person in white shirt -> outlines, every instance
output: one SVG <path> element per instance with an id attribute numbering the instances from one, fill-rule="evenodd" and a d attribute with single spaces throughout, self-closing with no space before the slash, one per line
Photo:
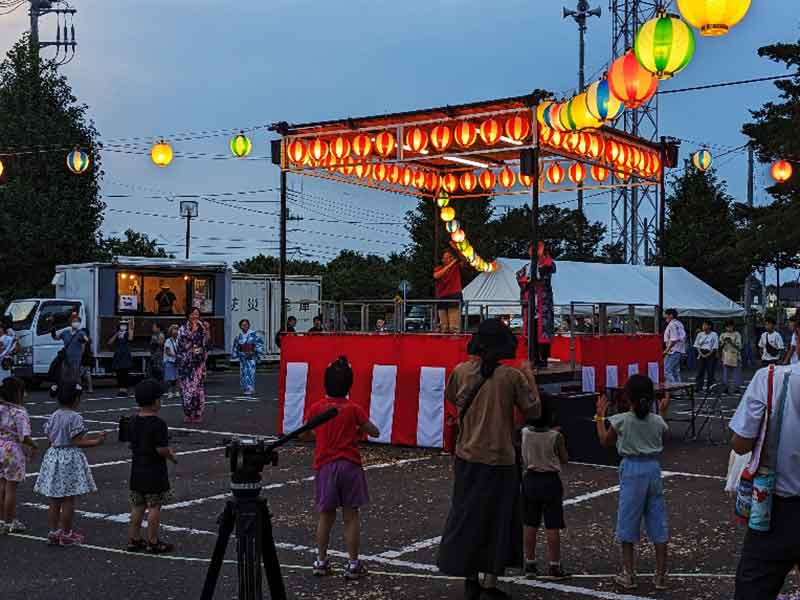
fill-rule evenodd
<path id="1" fill-rule="evenodd" d="M 725 324 L 725 330 L 721 335 L 719 340 L 722 366 L 722 383 L 727 386 L 728 393 L 733 395 L 742 383 L 742 357 L 743 343 L 741 333 L 735 330 L 735 326 L 733 320 L 728 320 Z"/>
<path id="2" fill-rule="evenodd" d="M 785 360 L 785 364 L 795 364 L 800 363 L 800 350 L 798 347 L 798 333 L 800 333 L 800 316 L 795 316 L 793 320 L 793 331 L 790 344 L 790 347 Z"/>
<path id="3" fill-rule="evenodd" d="M 765 317 L 765 324 L 766 330 L 762 335 L 759 342 L 759 348 L 762 353 L 762 366 L 766 366 L 779 363 L 781 359 L 785 347 L 783 339 L 780 333 L 775 330 L 776 324 L 775 320 L 771 317 Z"/>
<path id="4" fill-rule="evenodd" d="M 702 331 L 699 332 L 695 340 L 694 347 L 698 352 L 698 368 L 695 382 L 697 391 L 702 391 L 705 387 L 709 388 L 714 384 L 717 359 L 717 355 L 719 348 L 719 339 L 717 333 L 713 331 L 713 325 L 710 320 L 705 320 L 702 325 Z"/>
<path id="5" fill-rule="evenodd" d="M 668 309 L 665 313 L 667 324 L 664 334 L 664 339 L 665 349 L 663 354 L 664 360 L 665 379 L 667 383 L 681 383 L 680 367 L 684 353 L 685 355 L 686 332 L 684 326 L 678 319 L 678 312 L 674 309 Z"/>
<path id="6" fill-rule="evenodd" d="M 774 367 L 773 386 L 773 408 L 762 448 L 768 448 L 781 418 L 781 433 L 776 450 L 762 453 L 760 466 L 775 469 L 776 475 L 772 502 L 769 532 L 754 532 L 748 528 L 744 541 L 736 576 L 735 600 L 769 599 L 778 597 L 788 575 L 800 558 L 800 436 L 796 435 L 800 427 L 800 363 L 789 366 Z M 741 456 L 753 451 L 760 436 L 768 398 L 769 369 L 763 368 L 756 372 L 730 424 L 733 434 L 732 449 Z M 777 407 L 788 374 L 788 393 L 782 413 Z"/>

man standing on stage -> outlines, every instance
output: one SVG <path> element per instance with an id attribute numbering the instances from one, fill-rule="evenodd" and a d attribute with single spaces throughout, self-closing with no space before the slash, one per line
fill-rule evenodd
<path id="1" fill-rule="evenodd" d="M 455 334 L 460 333 L 462 290 L 460 263 L 449 249 L 442 254 L 442 264 L 434 268 L 435 291 L 436 299 L 441 301 L 437 307 L 441 333 L 448 333 Z"/>
<path id="2" fill-rule="evenodd" d="M 665 379 L 667 383 L 681 383 L 680 369 L 682 358 L 685 352 L 686 332 L 684 326 L 678 319 L 678 312 L 674 309 L 668 309 L 665 313 L 667 324 L 664 334 L 664 339 L 665 349 L 663 354 L 664 360 Z"/>

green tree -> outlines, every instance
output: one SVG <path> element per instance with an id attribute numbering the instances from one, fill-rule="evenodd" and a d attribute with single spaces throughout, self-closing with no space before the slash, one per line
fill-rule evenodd
<path id="1" fill-rule="evenodd" d="M 337 301 L 346 300 L 371 300 L 392 298 L 396 294 L 399 281 L 404 278 L 407 265 L 406 259 L 399 255 L 392 255 L 387 259 L 380 256 L 345 250 L 336 258 L 327 264 L 323 278 L 323 287 L 326 298 Z"/>
<path id="2" fill-rule="evenodd" d="M 260 254 L 244 260 L 234 262 L 233 267 L 238 271 L 243 273 L 258 274 L 279 274 L 279 260 L 277 257 Z M 324 274 L 326 266 L 316 261 L 296 260 L 287 260 L 287 275 L 295 275 L 320 276 Z"/>
<path id="3" fill-rule="evenodd" d="M 47 290 L 56 264 L 76 263 L 94 259 L 97 255 L 104 205 L 99 196 L 99 185 L 103 174 L 94 125 L 87 115 L 88 107 L 78 102 L 64 76 L 60 74 L 54 62 L 40 60 L 36 51 L 32 51 L 27 36 L 15 44 L 0 65 L 0 145 L 11 150 L 3 159 L 5 170 L 0 187 L 0 204 L 3 218 L 0 222 L 0 296 L 8 298 L 30 295 Z M 76 147 L 87 153 L 91 161 L 89 169 L 79 176 L 69 172 L 65 163 L 67 153 Z"/>
<path id="4" fill-rule="evenodd" d="M 665 224 L 665 242 L 664 246 L 665 264 L 683 267 L 705 282 L 731 298 L 738 297 L 738 289 L 750 270 L 747 260 L 737 248 L 737 242 L 743 234 L 738 225 L 732 199 L 727 193 L 725 183 L 718 180 L 714 168 L 704 173 L 698 170 L 687 160 L 681 173 L 672 180 L 670 194 L 667 199 L 667 218 Z"/>
<path id="5" fill-rule="evenodd" d="M 114 257 L 119 256 L 145 257 L 158 258 L 169 258 L 171 257 L 163 248 L 159 247 L 158 243 L 155 239 L 151 239 L 148 235 L 136 232 L 132 229 L 127 229 L 124 233 L 124 239 L 114 237 L 103 239 L 99 249 L 99 258 L 102 260 L 109 260 Z"/>

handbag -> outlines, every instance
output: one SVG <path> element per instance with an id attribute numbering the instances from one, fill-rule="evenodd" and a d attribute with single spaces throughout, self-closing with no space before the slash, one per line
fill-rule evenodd
<path id="1" fill-rule="evenodd" d="M 66 351 L 79 336 L 78 331 L 71 336 L 70 340 L 65 347 L 63 347 L 59 350 L 48 368 L 48 380 L 54 382 L 60 382 L 62 366 L 66 358 Z"/>

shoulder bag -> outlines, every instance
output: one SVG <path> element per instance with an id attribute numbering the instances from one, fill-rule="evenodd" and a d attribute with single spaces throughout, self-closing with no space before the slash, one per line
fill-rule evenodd
<path id="1" fill-rule="evenodd" d="M 76 339 L 78 339 L 80 334 L 76 331 L 71 337 L 69 342 L 59 350 L 50 365 L 48 371 L 48 380 L 56 383 L 60 382 L 62 366 L 66 358 L 66 352 L 71 346 Z"/>

